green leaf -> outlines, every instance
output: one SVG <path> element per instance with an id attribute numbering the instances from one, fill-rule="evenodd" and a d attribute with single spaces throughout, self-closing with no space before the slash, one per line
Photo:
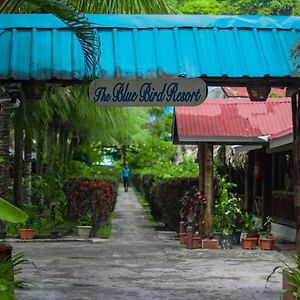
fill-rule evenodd
<path id="1" fill-rule="evenodd" d="M 26 221 L 27 217 L 28 217 L 26 213 L 21 210 L 5 200 L 1 198 L 0 199 L 0 220 L 6 221 L 14 223 L 22 223 Z"/>

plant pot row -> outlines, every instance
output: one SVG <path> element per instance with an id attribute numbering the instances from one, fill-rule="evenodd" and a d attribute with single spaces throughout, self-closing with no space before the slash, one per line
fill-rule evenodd
<path id="1" fill-rule="evenodd" d="M 219 248 L 219 244 L 218 240 L 214 239 L 206 239 L 202 236 L 193 236 L 192 245 L 192 249 L 197 249 L 201 248 L 206 249 L 217 249 Z M 179 233 L 179 240 L 181 244 L 186 245 L 187 245 L 187 234 L 185 233 Z"/>
<path id="2" fill-rule="evenodd" d="M 194 236 L 193 238 L 192 245 L 192 249 L 204 248 L 209 249 L 218 249 L 219 245 L 219 241 L 216 239 L 204 239 L 204 237 Z M 242 238 L 242 245 L 243 249 L 248 250 L 256 249 L 258 241 L 257 237 L 246 237 Z M 276 240 L 272 239 L 261 238 L 259 243 L 260 245 L 261 250 L 273 250 L 274 248 L 275 241 Z M 234 242 L 230 236 L 223 236 L 220 243 L 222 248 L 225 249 L 231 249 Z M 187 244 L 187 237 L 186 233 L 179 233 L 179 240 L 181 244 Z"/>
<path id="3" fill-rule="evenodd" d="M 259 242 L 257 237 L 246 237 L 242 238 L 242 245 L 243 249 L 248 250 L 256 249 L 257 244 L 259 243 L 261 250 L 273 250 L 274 248 L 275 240 L 273 239 L 265 238 L 261 238 L 260 237 Z"/>

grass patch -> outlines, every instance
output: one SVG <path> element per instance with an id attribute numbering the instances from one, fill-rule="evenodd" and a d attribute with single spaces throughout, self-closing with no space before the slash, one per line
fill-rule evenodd
<path id="1" fill-rule="evenodd" d="M 112 220 L 115 214 L 113 211 L 109 216 L 107 222 L 103 224 L 102 223 L 99 229 L 98 229 L 96 233 L 96 237 L 107 239 L 110 237 L 112 229 Z"/>

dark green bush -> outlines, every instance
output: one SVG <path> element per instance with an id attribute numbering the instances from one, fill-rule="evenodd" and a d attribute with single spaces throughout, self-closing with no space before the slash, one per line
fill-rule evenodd
<path id="1" fill-rule="evenodd" d="M 163 222 L 168 230 L 178 230 L 180 219 L 180 214 L 181 206 L 180 201 L 186 192 L 190 190 L 194 187 L 198 185 L 198 178 L 181 178 L 163 179 L 159 179 L 151 175 L 134 175 L 132 179 L 133 183 L 140 192 L 143 193 L 146 199 L 149 203 L 150 208 L 154 219 Z"/>

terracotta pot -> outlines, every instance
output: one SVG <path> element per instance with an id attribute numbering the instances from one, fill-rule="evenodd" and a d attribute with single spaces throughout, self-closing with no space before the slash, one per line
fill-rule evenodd
<path id="1" fill-rule="evenodd" d="M 212 239 L 203 239 L 202 242 L 202 248 L 207 249 L 218 249 L 219 244 L 218 240 Z"/>
<path id="2" fill-rule="evenodd" d="M 261 250 L 273 250 L 274 248 L 275 240 L 273 239 L 261 238 L 260 241 L 260 246 Z"/>
<path id="3" fill-rule="evenodd" d="M 257 240 L 256 241 L 256 245 L 259 245 L 259 236 L 260 238 L 259 234 L 249 233 L 247 234 L 247 238 L 256 238 Z"/>
<path id="4" fill-rule="evenodd" d="M 19 234 L 21 239 L 26 240 L 33 239 L 33 229 L 19 229 Z"/>
<path id="5" fill-rule="evenodd" d="M 256 249 L 257 241 L 257 237 L 246 237 L 242 238 L 242 245 L 243 249 L 248 250 Z"/>
<path id="6" fill-rule="evenodd" d="M 193 238 L 192 245 L 193 249 L 197 249 L 201 248 L 202 244 L 201 242 L 203 238 L 200 236 L 194 236 Z"/>
<path id="7" fill-rule="evenodd" d="M 186 242 L 186 233 L 179 233 L 179 240 L 180 244 L 185 244 Z"/>

